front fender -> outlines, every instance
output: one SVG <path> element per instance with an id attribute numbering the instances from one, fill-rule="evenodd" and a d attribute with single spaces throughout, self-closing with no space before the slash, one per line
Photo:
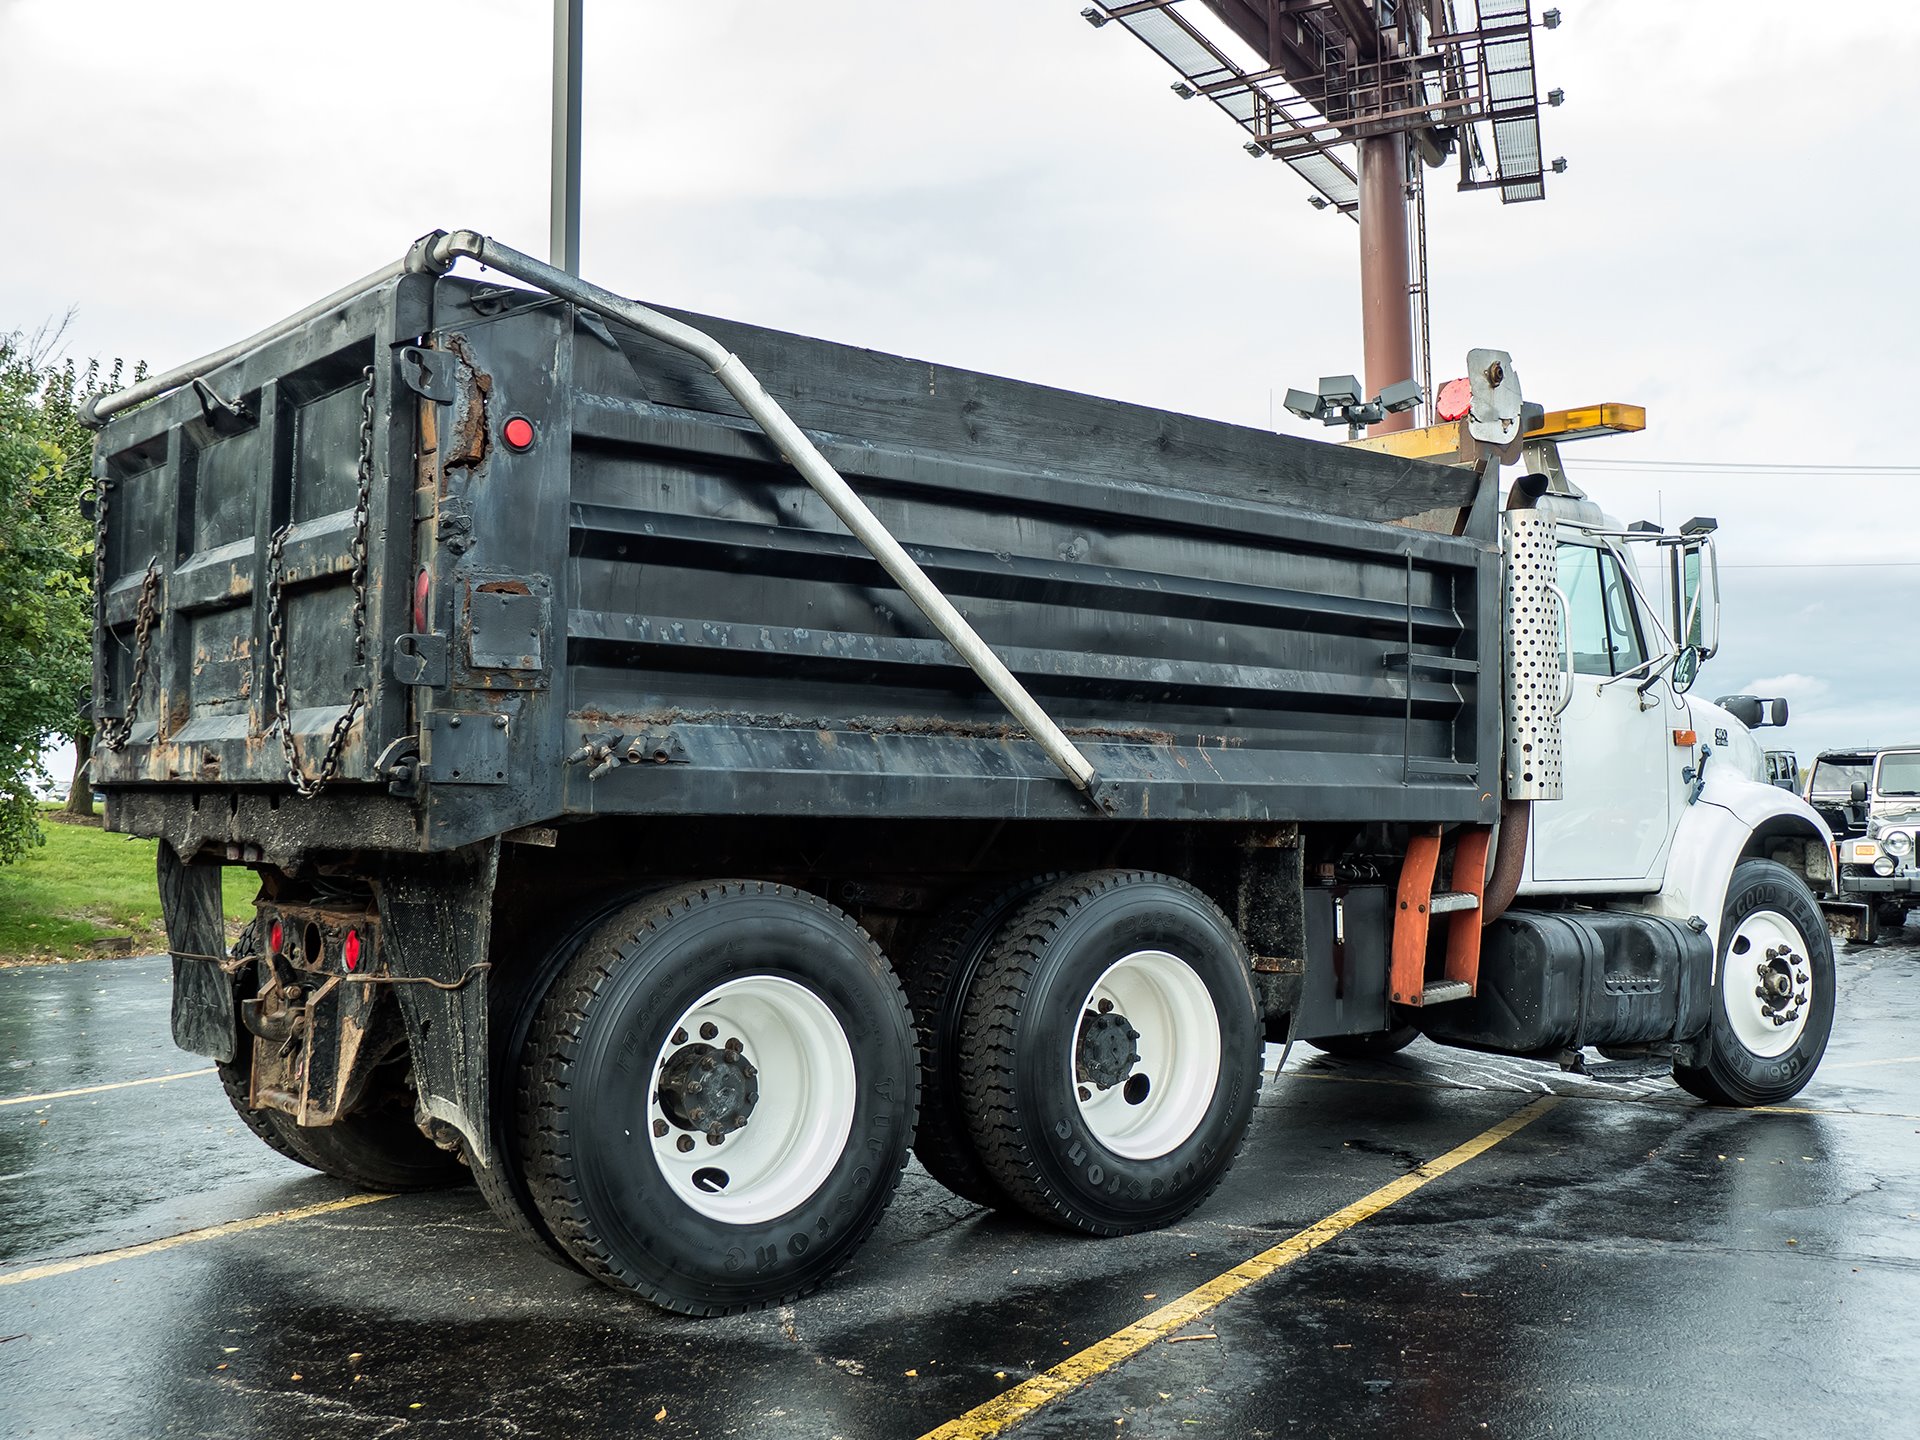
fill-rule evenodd
<path id="1" fill-rule="evenodd" d="M 1663 887 L 1658 893 L 1618 906 L 1685 920 L 1698 916 L 1705 924 L 1717 958 L 1720 921 L 1733 869 L 1760 842 L 1774 839 L 1799 840 L 1812 845 L 1805 867 L 1817 890 L 1830 887 L 1833 873 L 1832 833 L 1811 806 L 1795 794 L 1727 769 L 1716 774 L 1710 769 L 1699 800 L 1686 808 L 1676 828 Z"/>

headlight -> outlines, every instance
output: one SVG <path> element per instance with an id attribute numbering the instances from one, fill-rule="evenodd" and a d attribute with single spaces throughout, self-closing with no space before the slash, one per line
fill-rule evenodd
<path id="1" fill-rule="evenodd" d="M 1883 855 L 1873 863 L 1873 869 L 1876 875 L 1884 877 L 1893 875 L 1896 867 L 1895 862 L 1892 858 Z"/>
<path id="2" fill-rule="evenodd" d="M 1886 854 L 1898 860 L 1911 854 L 1914 848 L 1914 837 L 1911 831 L 1894 830 L 1888 832 L 1881 837 L 1881 844 Z"/>

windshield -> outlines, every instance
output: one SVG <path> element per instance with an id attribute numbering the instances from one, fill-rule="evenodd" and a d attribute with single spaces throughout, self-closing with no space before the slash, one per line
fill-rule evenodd
<path id="1" fill-rule="evenodd" d="M 1920 797 L 1920 752 L 1898 752 L 1881 756 L 1877 794 L 1885 796 Z"/>
<path id="2" fill-rule="evenodd" d="M 1854 759 L 1835 760 L 1824 758 L 1817 761 L 1811 775 L 1809 790 L 1812 794 L 1837 796 L 1843 798 L 1850 796 L 1852 784 L 1871 785 L 1873 762 L 1871 756 Z"/>

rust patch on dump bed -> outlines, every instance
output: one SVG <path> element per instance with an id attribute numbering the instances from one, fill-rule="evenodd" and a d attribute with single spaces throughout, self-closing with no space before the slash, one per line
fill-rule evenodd
<path id="1" fill-rule="evenodd" d="M 487 415 L 492 378 L 474 362 L 472 350 L 463 336 L 455 334 L 447 337 L 446 346 L 459 360 L 458 377 L 451 421 L 442 458 L 442 471 L 478 466 L 485 461 L 490 444 Z"/>

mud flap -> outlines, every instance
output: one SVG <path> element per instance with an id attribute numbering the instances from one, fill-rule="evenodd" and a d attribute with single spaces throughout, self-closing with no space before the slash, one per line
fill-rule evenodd
<path id="1" fill-rule="evenodd" d="M 415 1081 L 425 1113 L 459 1131 L 475 1164 L 490 1164 L 487 1061 L 487 969 L 493 891 L 497 872 L 498 840 L 491 840 L 443 855 L 412 857 L 394 864 L 376 884 L 385 947 L 410 1044 Z"/>
<path id="2" fill-rule="evenodd" d="M 225 944 L 220 865 L 186 864 L 164 839 L 158 847 L 157 878 L 173 972 L 171 1023 L 175 1044 L 185 1051 L 229 1063 L 240 1053 L 237 980 L 224 969 Z"/>

